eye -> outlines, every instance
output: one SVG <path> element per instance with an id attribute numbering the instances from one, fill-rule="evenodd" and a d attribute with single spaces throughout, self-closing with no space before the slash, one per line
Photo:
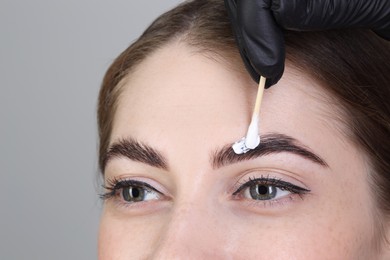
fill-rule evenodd
<path id="1" fill-rule="evenodd" d="M 133 180 L 118 180 L 116 179 L 112 180 L 107 180 L 108 185 L 103 187 L 109 191 L 99 196 L 104 200 L 115 198 L 123 202 L 128 204 L 148 201 L 160 199 L 162 193 L 160 192 L 152 186 L 144 182 Z"/>
<path id="2" fill-rule="evenodd" d="M 131 186 L 127 187 L 121 189 L 121 195 L 124 201 L 129 202 L 136 202 L 154 200 L 159 198 L 159 194 L 155 191 L 139 186 Z"/>
<path id="3" fill-rule="evenodd" d="M 263 201 L 269 201 L 281 199 L 285 197 L 291 196 L 295 194 L 301 195 L 310 192 L 310 190 L 297 186 L 288 182 L 283 181 L 278 179 L 269 178 L 265 178 L 261 177 L 263 178 L 251 179 L 241 185 L 233 194 L 234 195 L 241 196 L 246 199 L 252 200 Z"/>
<path id="4" fill-rule="evenodd" d="M 292 193 L 291 192 L 277 187 L 272 185 L 260 184 L 256 184 L 246 188 L 243 192 L 243 196 L 246 198 L 256 200 L 266 200 L 277 199 L 288 195 Z"/>

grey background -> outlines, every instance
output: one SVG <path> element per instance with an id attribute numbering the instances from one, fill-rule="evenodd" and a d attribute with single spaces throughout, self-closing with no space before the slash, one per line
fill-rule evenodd
<path id="1" fill-rule="evenodd" d="M 95 113 L 97 94 L 103 74 L 114 58 L 132 42 L 157 15 L 177 4 L 181 0 L 97 0 L 70 0 L 64 1 L 42 0 L 0 0 L 0 167 L 0 259 L 96 259 L 98 223 L 101 203 L 97 195 L 97 141 Z"/>

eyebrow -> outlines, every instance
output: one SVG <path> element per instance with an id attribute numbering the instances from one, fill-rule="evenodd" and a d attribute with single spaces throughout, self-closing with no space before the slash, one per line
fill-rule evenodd
<path id="1" fill-rule="evenodd" d="M 286 152 L 298 155 L 319 165 L 325 167 L 329 167 L 327 163 L 320 157 L 293 138 L 283 134 L 274 134 L 261 135 L 261 142 L 258 147 L 243 154 L 236 154 L 232 148 L 232 144 L 229 144 L 214 152 L 211 157 L 211 164 L 214 169 L 220 168 L 232 164 L 244 161 L 255 159 L 259 157 L 271 154 Z M 146 144 L 140 142 L 132 138 L 124 138 L 113 143 L 103 157 L 103 170 L 109 161 L 115 158 L 119 158 L 123 157 L 135 161 L 150 165 L 151 166 L 165 170 L 169 170 L 166 158 L 157 150 Z"/>
<path id="2" fill-rule="evenodd" d="M 281 134 L 268 134 L 261 137 L 261 142 L 259 146 L 254 149 L 247 152 L 239 155 L 235 153 L 230 144 L 217 151 L 211 156 L 211 162 L 213 169 L 215 169 L 232 164 L 253 159 L 270 154 L 286 152 L 290 153 L 295 154 L 311 161 L 321 166 L 325 167 L 329 167 L 327 163 L 320 157 L 301 144 L 295 139 L 289 136 Z"/>
<path id="3" fill-rule="evenodd" d="M 109 161 L 115 158 L 123 157 L 135 161 L 150 165 L 151 166 L 165 170 L 168 170 L 168 166 L 165 157 L 159 152 L 153 148 L 136 140 L 132 138 L 125 138 L 127 139 L 122 139 L 116 142 L 111 145 L 106 153 L 103 158 L 103 170 Z"/>

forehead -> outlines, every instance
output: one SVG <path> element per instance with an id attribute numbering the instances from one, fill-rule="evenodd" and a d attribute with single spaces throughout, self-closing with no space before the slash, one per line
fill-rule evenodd
<path id="1" fill-rule="evenodd" d="M 222 62 L 208 58 L 182 44 L 172 44 L 156 52 L 139 65 L 135 71 L 127 78 L 120 96 L 115 116 L 111 141 L 130 136 L 147 142 L 163 150 L 190 151 L 195 155 L 206 153 L 212 148 L 234 142 L 244 136 L 249 124 L 257 90 L 257 86 L 247 74 L 228 66 Z M 290 135 L 311 147 L 316 147 L 324 157 L 335 148 L 334 144 L 339 138 L 344 139 L 334 126 L 339 123 L 334 119 L 337 112 L 327 102 L 332 100 L 318 84 L 302 73 L 287 64 L 284 76 L 278 84 L 265 91 L 260 114 L 260 133 L 269 133 L 274 132 Z"/>

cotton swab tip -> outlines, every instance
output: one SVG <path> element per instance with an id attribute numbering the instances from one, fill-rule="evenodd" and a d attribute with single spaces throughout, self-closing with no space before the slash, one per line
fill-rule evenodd
<path id="1" fill-rule="evenodd" d="M 245 140 L 245 146 L 250 149 L 255 149 L 260 143 L 259 131 L 258 122 L 258 116 L 254 116 L 248 128 L 247 134 Z"/>

